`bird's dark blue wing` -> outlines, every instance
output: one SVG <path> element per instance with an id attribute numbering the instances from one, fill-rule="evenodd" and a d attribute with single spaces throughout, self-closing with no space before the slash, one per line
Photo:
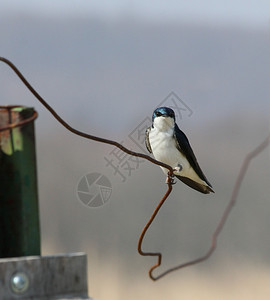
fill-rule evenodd
<path id="1" fill-rule="evenodd" d="M 145 144 L 147 149 L 151 154 L 152 152 L 152 151 L 149 139 L 149 133 L 151 129 L 151 127 L 147 128 L 147 129 L 145 133 Z"/>
<path id="2" fill-rule="evenodd" d="M 191 166 L 201 179 L 205 181 L 210 187 L 212 187 L 203 173 L 199 165 L 192 149 L 189 143 L 188 139 L 184 133 L 180 130 L 177 124 L 175 124 L 174 136 L 176 141 L 176 146 L 179 151 L 186 157 L 189 162 Z"/>

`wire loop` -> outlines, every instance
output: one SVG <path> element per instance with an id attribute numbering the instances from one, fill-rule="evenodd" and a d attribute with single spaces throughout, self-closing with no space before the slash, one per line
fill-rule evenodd
<path id="1" fill-rule="evenodd" d="M 38 117 L 38 113 L 35 111 L 34 111 L 32 116 L 19 122 L 15 123 L 11 123 L 4 127 L 0 127 L 0 132 L 2 131 L 14 129 L 14 128 L 23 126 L 27 124 L 27 123 L 31 123 L 33 121 Z M 14 108 L 20 107 L 22 106 L 16 105 L 5 105 L 7 106 L 0 105 L 0 110 L 3 109 L 7 109 L 10 113 L 10 110 Z"/>

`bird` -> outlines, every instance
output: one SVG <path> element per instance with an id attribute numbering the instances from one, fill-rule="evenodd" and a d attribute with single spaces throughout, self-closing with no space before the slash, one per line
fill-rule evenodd
<path id="1" fill-rule="evenodd" d="M 214 193 L 212 186 L 202 171 L 191 147 L 188 139 L 184 133 L 179 128 L 175 121 L 175 113 L 170 107 L 159 107 L 154 110 L 152 117 L 152 126 L 146 129 L 145 136 L 145 144 L 148 151 L 153 154 L 155 159 L 168 165 L 173 168 L 173 175 L 190 187 L 204 194 Z M 168 173 L 168 169 L 164 167 L 161 167 L 166 176 Z"/>

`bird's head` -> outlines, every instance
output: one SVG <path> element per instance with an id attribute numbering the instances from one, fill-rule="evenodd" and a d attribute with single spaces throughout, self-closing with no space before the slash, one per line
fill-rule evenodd
<path id="1" fill-rule="evenodd" d="M 175 123 L 175 114 L 173 110 L 167 107 L 159 107 L 153 112 L 152 121 L 152 127 L 155 127 L 161 130 L 166 130 L 174 127 Z"/>

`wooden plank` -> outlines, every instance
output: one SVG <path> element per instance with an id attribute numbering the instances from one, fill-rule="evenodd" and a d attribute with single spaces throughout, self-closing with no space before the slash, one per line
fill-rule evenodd
<path id="1" fill-rule="evenodd" d="M 19 299 L 33 299 L 37 300 L 62 299 L 91 299 L 88 297 L 87 276 L 87 258 L 85 253 L 74 253 L 72 254 L 64 254 L 49 256 L 34 256 L 14 258 L 8 258 L 0 259 L 0 299 L 10 300 Z"/>

